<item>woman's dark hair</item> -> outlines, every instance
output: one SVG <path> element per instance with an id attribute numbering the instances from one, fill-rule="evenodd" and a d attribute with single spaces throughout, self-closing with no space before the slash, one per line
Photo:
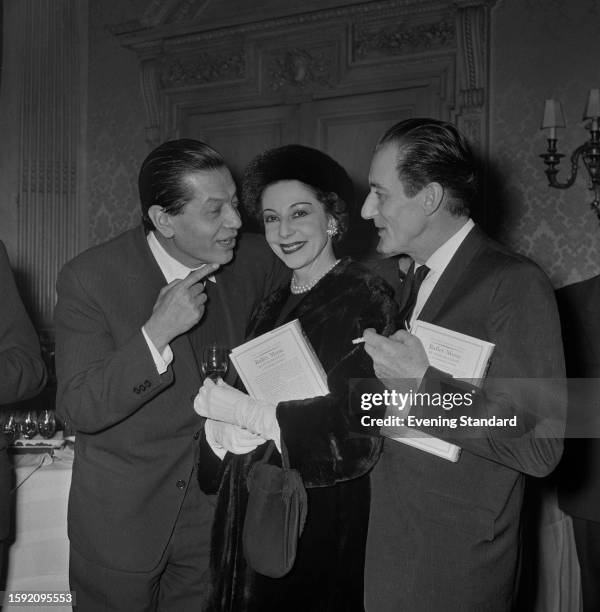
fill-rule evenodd
<path id="1" fill-rule="evenodd" d="M 242 205 L 249 215 L 263 225 L 263 220 L 261 200 L 264 190 L 269 186 L 280 181 L 293 180 L 301 182 L 313 192 L 318 201 L 322 203 L 326 212 L 336 219 L 338 226 L 338 232 L 334 238 L 336 241 L 342 238 L 347 230 L 350 209 L 354 202 L 354 188 L 351 180 L 342 166 L 326 154 L 316 149 L 300 145 L 287 145 L 268 150 L 254 158 L 245 169 L 242 184 Z"/>
<path id="2" fill-rule="evenodd" d="M 152 151 L 143 162 L 139 173 L 138 184 L 143 223 L 147 232 L 156 229 L 148 214 L 149 208 L 154 205 L 160 206 L 170 215 L 179 215 L 191 196 L 190 186 L 185 179 L 188 174 L 200 171 L 209 171 L 225 167 L 225 161 L 219 153 L 203 142 L 190 139 L 179 139 L 165 142 Z"/>
<path id="3" fill-rule="evenodd" d="M 476 198 L 478 187 L 476 164 L 470 147 L 465 138 L 452 124 L 431 118 L 412 118 L 396 124 L 381 137 L 376 147 L 377 150 L 391 143 L 397 147 L 397 172 L 408 197 L 414 196 L 429 183 L 436 182 L 443 186 L 447 197 L 445 206 L 449 213 L 458 216 L 467 215 Z"/>

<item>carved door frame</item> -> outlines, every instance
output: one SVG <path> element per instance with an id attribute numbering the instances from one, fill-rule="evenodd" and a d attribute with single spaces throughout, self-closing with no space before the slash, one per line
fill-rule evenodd
<path id="1" fill-rule="evenodd" d="M 488 147 L 489 99 L 490 11 L 496 0 L 381 0 L 281 17 L 214 27 L 200 21 L 197 13 L 187 21 L 184 17 L 191 3 L 184 0 L 172 0 L 167 3 L 152 2 L 140 22 L 124 24 L 113 29 L 122 44 L 139 56 L 141 83 L 146 115 L 145 128 L 146 138 L 151 147 L 176 135 L 185 115 L 193 108 L 232 110 L 287 103 L 398 88 L 411 84 L 437 82 L 439 89 L 438 117 L 455 122 L 485 156 Z M 171 20 L 173 15 L 179 15 L 176 24 Z"/>

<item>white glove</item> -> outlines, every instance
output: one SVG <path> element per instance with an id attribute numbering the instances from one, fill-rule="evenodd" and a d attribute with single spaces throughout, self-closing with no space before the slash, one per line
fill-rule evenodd
<path id="1" fill-rule="evenodd" d="M 245 454 L 250 452 L 267 441 L 264 438 L 232 424 L 207 419 L 205 423 L 205 430 L 206 440 L 215 454 L 222 460 L 227 451 L 236 454 Z"/>
<path id="2" fill-rule="evenodd" d="M 276 416 L 276 405 L 263 401 L 253 399 L 247 394 L 235 389 L 221 380 L 216 384 L 207 377 L 194 401 L 194 410 L 200 415 L 214 420 L 233 424 L 261 436 L 265 439 L 271 439 L 275 441 L 278 450 L 280 450 L 280 430 Z"/>

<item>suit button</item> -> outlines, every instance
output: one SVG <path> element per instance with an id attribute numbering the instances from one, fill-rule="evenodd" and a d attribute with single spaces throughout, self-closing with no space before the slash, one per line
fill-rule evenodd
<path id="1" fill-rule="evenodd" d="M 195 440 L 198 440 L 200 435 L 200 433 L 199 432 L 195 432 L 193 436 L 194 441 Z"/>
<path id="2" fill-rule="evenodd" d="M 186 483 L 185 480 L 181 479 L 176 482 L 176 484 L 177 488 L 181 490 L 185 488 Z"/>

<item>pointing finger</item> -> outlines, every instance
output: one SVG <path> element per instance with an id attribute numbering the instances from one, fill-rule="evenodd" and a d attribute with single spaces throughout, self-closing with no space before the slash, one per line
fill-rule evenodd
<path id="1" fill-rule="evenodd" d="M 208 264 L 190 272 L 185 279 L 184 278 L 181 282 L 184 287 L 190 287 L 213 273 L 219 268 L 219 264 Z"/>

